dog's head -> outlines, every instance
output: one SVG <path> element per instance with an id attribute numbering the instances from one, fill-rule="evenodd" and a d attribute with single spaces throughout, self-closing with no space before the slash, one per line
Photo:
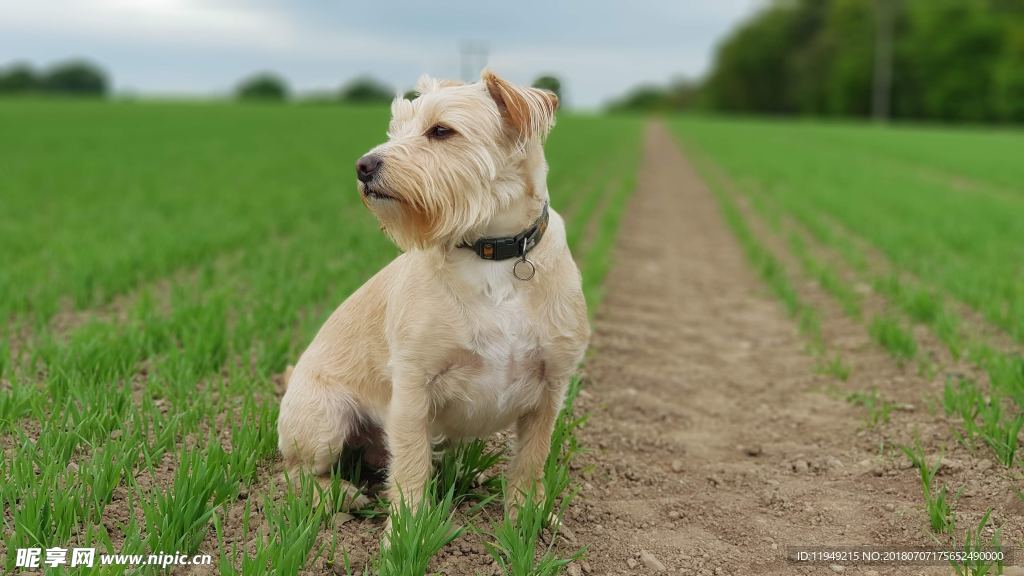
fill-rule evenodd
<path id="1" fill-rule="evenodd" d="M 423 77 L 417 85 L 418 97 L 413 100 L 395 98 L 387 142 L 378 146 L 357 161 L 356 170 L 363 201 L 376 215 L 387 233 L 403 249 L 448 246 L 475 239 L 496 215 L 526 194 L 546 200 L 546 167 L 541 144 L 552 126 L 558 99 L 552 92 L 514 85 L 485 70 L 479 83 L 466 84 Z"/>

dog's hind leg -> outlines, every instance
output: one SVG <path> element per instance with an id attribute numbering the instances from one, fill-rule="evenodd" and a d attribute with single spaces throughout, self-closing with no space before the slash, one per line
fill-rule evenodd
<path id="1" fill-rule="evenodd" d="M 289 482 L 297 483 L 302 473 L 308 473 L 315 478 L 320 488 L 316 493 L 317 502 L 321 493 L 328 494 L 332 489 L 331 471 L 340 458 L 344 446 L 349 437 L 359 426 L 359 413 L 350 396 L 342 390 L 324 381 L 316 375 L 296 370 L 291 375 L 286 393 L 283 397 L 278 422 L 279 446 L 283 456 L 286 476 Z M 337 508 L 358 508 L 367 505 L 369 500 L 347 481 L 342 480 Z"/>

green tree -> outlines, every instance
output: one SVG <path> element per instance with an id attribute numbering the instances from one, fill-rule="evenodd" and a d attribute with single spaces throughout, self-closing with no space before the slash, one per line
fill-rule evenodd
<path id="1" fill-rule="evenodd" d="M 903 22 L 896 39 L 897 63 L 894 85 L 896 111 L 903 116 L 949 120 L 981 121 L 994 119 L 996 66 L 1003 48 L 1002 31 L 994 17 L 989 3 L 982 0 L 969 2 L 954 0 L 907 0 L 903 7 Z"/>
<path id="2" fill-rule="evenodd" d="M 699 85 L 685 79 L 679 79 L 664 87 L 652 84 L 642 85 L 631 90 L 626 95 L 610 104 L 609 110 L 615 112 L 665 112 L 691 110 L 700 107 L 703 95 Z"/>
<path id="3" fill-rule="evenodd" d="M 996 64 L 995 69 L 995 90 L 994 95 L 997 116 L 1003 120 L 1020 122 L 1024 120 L 1024 19 L 1016 21 L 1010 20 L 1007 24 L 1006 37 L 1002 56 Z"/>
<path id="4" fill-rule="evenodd" d="M 823 12 L 815 15 L 814 30 L 803 45 L 797 47 L 791 56 L 786 74 L 792 81 L 792 92 L 797 112 L 809 114 L 867 116 L 870 112 L 873 71 L 875 22 L 872 3 L 861 0 L 834 0 L 823 5 Z"/>
<path id="5" fill-rule="evenodd" d="M 670 108 L 668 95 L 666 89 L 657 85 L 650 84 L 639 86 L 634 88 L 621 98 L 609 104 L 609 110 L 613 112 L 643 112 L 668 111 Z"/>
<path id="6" fill-rule="evenodd" d="M 34 70 L 27 64 L 18 63 L 1 70 L 0 71 L 0 94 L 23 94 L 40 90 L 40 80 Z"/>
<path id="7" fill-rule="evenodd" d="M 562 92 L 562 84 L 559 78 L 553 75 L 540 75 L 532 84 L 533 87 L 549 90 L 557 96 L 561 102 L 563 97 Z"/>
<path id="8" fill-rule="evenodd" d="M 366 104 L 389 104 L 395 97 L 396 93 L 392 88 L 369 76 L 361 76 L 351 81 L 341 88 L 339 96 L 341 101 L 345 103 Z"/>
<path id="9" fill-rule="evenodd" d="M 59 94 L 100 97 L 105 95 L 109 88 L 107 76 L 98 66 L 83 60 L 73 60 L 57 64 L 50 68 L 43 77 L 40 84 L 45 91 Z"/>
<path id="10" fill-rule="evenodd" d="M 724 42 L 717 53 L 714 67 L 708 82 L 709 97 L 715 108 L 728 111 L 756 111 L 766 113 L 785 113 L 798 111 L 798 99 L 793 96 L 797 85 L 789 75 L 793 67 L 790 58 L 806 40 L 808 22 L 818 15 L 820 8 L 809 9 L 807 13 L 801 13 L 810 2 L 793 3 L 774 3 L 755 18 L 744 24 Z"/>
<path id="11" fill-rule="evenodd" d="M 981 121 L 1020 120 L 1024 114 L 1024 0 L 776 0 L 736 29 L 719 47 L 704 92 L 704 100 L 713 108 L 726 111 L 866 116 L 870 111 L 880 2 L 888 2 L 894 15 L 893 52 L 892 112 L 896 117 L 976 122 Z"/>
<path id="12" fill-rule="evenodd" d="M 274 74 L 265 72 L 256 74 L 242 81 L 236 89 L 236 97 L 240 100 L 263 101 L 286 101 L 290 93 L 288 87 L 284 80 Z"/>

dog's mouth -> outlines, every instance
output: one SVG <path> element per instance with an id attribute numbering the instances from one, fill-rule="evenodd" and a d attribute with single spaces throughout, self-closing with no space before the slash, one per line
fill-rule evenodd
<path id="1" fill-rule="evenodd" d="M 377 187 L 361 183 L 360 186 L 362 193 L 366 198 L 371 200 L 392 201 L 401 201 L 398 197 Z"/>

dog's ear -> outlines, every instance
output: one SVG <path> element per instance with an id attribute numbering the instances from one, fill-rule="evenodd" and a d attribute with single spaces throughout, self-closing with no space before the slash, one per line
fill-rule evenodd
<path id="1" fill-rule="evenodd" d="M 516 86 L 499 77 L 488 69 L 482 72 L 481 79 L 491 97 L 495 102 L 505 121 L 517 136 L 517 140 L 520 144 L 534 137 L 544 138 L 554 124 L 555 112 L 558 107 L 558 97 L 550 91 L 537 88 Z"/>

